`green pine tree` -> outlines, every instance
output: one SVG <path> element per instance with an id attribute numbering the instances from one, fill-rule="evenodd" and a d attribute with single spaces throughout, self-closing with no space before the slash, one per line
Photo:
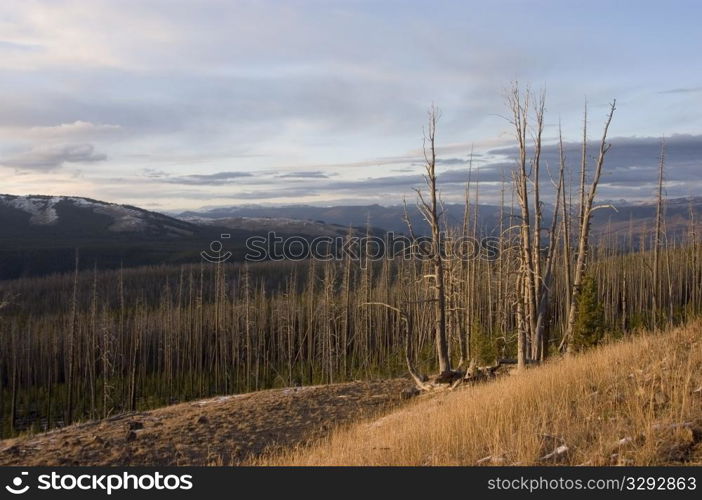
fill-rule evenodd
<path id="1" fill-rule="evenodd" d="M 579 351 L 597 345 L 603 339 L 605 330 L 604 319 L 604 313 L 602 305 L 599 301 L 596 281 L 592 276 L 588 275 L 584 280 L 579 299 L 577 320 L 575 325 L 574 340 L 575 346 Z"/>

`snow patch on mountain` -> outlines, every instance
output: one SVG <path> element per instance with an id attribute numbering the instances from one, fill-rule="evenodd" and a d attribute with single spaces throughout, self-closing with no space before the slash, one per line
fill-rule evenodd
<path id="1" fill-rule="evenodd" d="M 11 199 L 3 197 L 3 201 L 12 207 L 23 211 L 31 215 L 30 220 L 30 224 L 41 225 L 49 225 L 58 221 L 58 216 L 55 209 L 55 204 L 60 198 L 53 198 L 45 199 L 22 196 Z"/>
<path id="2" fill-rule="evenodd" d="M 109 216 L 113 222 L 109 225 L 108 230 L 114 232 L 136 232 L 147 230 L 151 221 L 155 221 L 154 217 L 147 212 L 130 207 L 116 204 L 102 202 L 79 197 L 57 196 L 53 197 L 25 195 L 26 196 L 0 195 L 0 203 L 22 211 L 30 215 L 29 224 L 34 225 L 52 225 L 57 223 L 60 217 L 57 211 L 57 204 L 68 202 L 79 208 L 90 210 L 94 213 Z M 182 228 L 171 227 L 170 231 L 176 234 L 186 235 L 190 233 Z"/>
<path id="3" fill-rule="evenodd" d="M 138 231 L 146 227 L 148 224 L 144 218 L 143 214 L 136 210 L 118 205 L 100 205 L 93 208 L 94 212 L 110 216 L 114 221 L 108 229 L 115 232 L 131 232 Z"/>

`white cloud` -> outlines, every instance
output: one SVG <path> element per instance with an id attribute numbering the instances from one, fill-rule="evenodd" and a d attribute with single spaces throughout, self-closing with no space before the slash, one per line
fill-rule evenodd
<path id="1" fill-rule="evenodd" d="M 106 124 L 96 124 L 80 120 L 70 123 L 65 123 L 54 126 L 39 126 L 30 128 L 29 132 L 40 137 L 62 137 L 78 135 L 81 136 L 89 134 L 94 134 L 109 133 L 117 131 L 121 129 L 120 125 Z"/>
<path id="2" fill-rule="evenodd" d="M 98 124 L 86 121 L 77 120 L 70 123 L 62 123 L 57 125 L 45 126 L 16 127 L 8 126 L 0 128 L 3 139 L 12 138 L 24 141 L 61 141 L 80 142 L 100 138 L 106 138 L 117 134 L 124 131 L 120 125 L 110 124 Z"/>
<path id="3" fill-rule="evenodd" d="M 103 161 L 107 158 L 105 154 L 95 152 L 95 147 L 91 144 L 67 144 L 69 145 L 39 147 L 5 158 L 0 159 L 0 164 L 22 170 L 47 171 L 53 170 L 60 167 L 65 163 L 91 163 Z"/>

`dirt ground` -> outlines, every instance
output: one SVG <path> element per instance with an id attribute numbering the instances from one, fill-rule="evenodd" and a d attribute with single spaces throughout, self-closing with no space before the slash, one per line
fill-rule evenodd
<path id="1" fill-rule="evenodd" d="M 102 421 L 87 422 L 37 435 L 0 441 L 0 465 L 43 466 L 110 465 L 242 465 L 266 452 L 307 443 L 325 436 L 334 428 L 390 410 L 401 403 L 400 392 L 411 385 L 407 379 L 383 380 L 269 390 L 237 395 L 223 396 L 146 411 L 115 416 Z"/>

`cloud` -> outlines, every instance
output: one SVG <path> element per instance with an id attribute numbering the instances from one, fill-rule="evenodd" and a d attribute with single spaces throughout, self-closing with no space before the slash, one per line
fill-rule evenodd
<path id="1" fill-rule="evenodd" d="M 407 175 L 389 176 L 352 180 L 336 181 L 324 183 L 320 186 L 327 190 L 334 191 L 349 190 L 359 192 L 376 189 L 394 189 L 396 193 L 401 190 L 411 191 L 412 187 L 419 186 L 423 181 L 422 176 L 418 174 L 416 175 Z"/>
<path id="2" fill-rule="evenodd" d="M 466 165 L 469 163 L 469 159 L 461 158 L 447 158 L 445 159 L 439 158 L 436 159 L 436 164 L 445 166 L 462 165 Z"/>
<path id="3" fill-rule="evenodd" d="M 41 50 L 44 48 L 40 45 L 34 44 L 30 44 L 5 40 L 0 40 L 0 50 L 23 51 L 34 51 Z"/>
<path id="4" fill-rule="evenodd" d="M 273 203 L 337 202 L 343 200 L 354 203 L 376 202 L 390 204 L 399 203 L 404 196 L 411 201 L 415 195 L 412 188 L 425 188 L 421 166 L 412 166 L 418 159 L 409 154 L 344 164 L 288 165 L 271 170 L 225 171 L 203 174 L 176 175 L 168 170 L 145 168 L 140 171 L 140 178 L 148 180 L 143 186 L 151 186 L 138 196 L 171 199 L 228 199 L 232 205 L 240 202 Z M 656 183 L 660 149 L 660 137 L 614 137 L 606 160 L 598 198 L 639 200 L 652 198 Z M 702 189 L 702 178 L 699 174 L 702 163 L 702 135 L 674 135 L 666 138 L 666 190 L 670 197 L 687 196 Z M 508 204 L 512 170 L 516 167 L 516 147 L 488 150 L 475 161 L 471 179 L 475 188 L 479 184 L 481 203 L 499 203 L 502 181 L 506 186 Z M 461 157 L 446 156 L 447 161 L 438 174 L 438 184 L 443 198 L 447 203 L 463 201 L 469 175 L 467 165 Z M 553 190 L 548 174 L 557 175 L 559 157 L 557 145 L 549 143 L 543 146 L 542 200 L 547 203 L 552 202 Z M 577 182 L 581 145 L 576 142 L 566 142 L 565 147 L 570 177 Z M 134 182 L 128 176 L 111 183 L 114 189 L 125 189 Z M 593 166 L 598 145 L 595 140 L 589 144 L 589 167 Z M 374 168 L 383 164 L 397 167 L 384 169 Z M 165 187 L 153 189 L 155 183 Z"/>
<path id="5" fill-rule="evenodd" d="M 692 87 L 690 88 L 678 88 L 670 89 L 658 92 L 660 94 L 682 94 L 697 93 L 702 92 L 702 87 Z"/>
<path id="6" fill-rule="evenodd" d="M 314 196 L 319 192 L 314 189 L 310 189 L 306 187 L 301 187 L 294 189 L 285 188 L 277 189 L 248 191 L 238 192 L 231 195 L 231 198 L 235 199 L 259 201 L 268 201 L 278 199 L 283 199 L 298 198 Z"/>
<path id="7" fill-rule="evenodd" d="M 34 138 L 61 138 L 78 136 L 81 137 L 103 135 L 116 132 L 122 129 L 121 125 L 109 124 L 97 124 L 80 120 L 69 123 L 64 123 L 52 126 L 34 126 L 22 131 L 23 135 L 28 135 Z"/>
<path id="8" fill-rule="evenodd" d="M 480 182 L 481 184 L 490 183 L 499 183 L 503 181 L 509 183 L 511 179 L 510 173 L 514 167 L 514 163 L 508 162 L 498 162 L 484 165 L 479 168 L 474 168 L 470 176 L 472 183 Z M 466 185 L 469 179 L 469 171 L 464 167 L 463 169 L 453 169 L 443 172 L 438 175 L 438 182 L 441 184 L 457 184 Z"/>
<path id="9" fill-rule="evenodd" d="M 212 174 L 197 174 L 173 177 L 162 179 L 163 181 L 174 184 L 192 185 L 213 186 L 231 184 L 242 178 L 248 177 L 252 177 L 252 173 L 247 172 L 226 171 L 228 172 L 220 172 Z"/>
<path id="10" fill-rule="evenodd" d="M 650 198 L 657 181 L 661 139 L 656 137 L 619 137 L 611 139 L 612 147 L 607 155 L 600 187 L 600 198 L 618 198 L 641 199 Z M 299 194 L 308 197 L 324 195 L 333 198 L 355 196 L 358 201 L 376 199 L 380 196 L 388 202 L 397 202 L 404 196 L 413 197 L 413 188 L 424 188 L 422 170 L 416 166 L 412 169 L 400 169 L 405 175 L 393 175 L 355 179 L 339 179 L 329 180 L 322 176 L 315 176 L 316 181 L 307 185 Z M 666 139 L 666 186 L 669 196 L 684 196 L 702 188 L 702 135 L 685 135 L 677 134 Z M 511 174 L 516 165 L 517 148 L 511 147 L 490 150 L 479 165 L 474 165 L 472 176 L 473 186 L 479 181 L 481 194 L 486 200 L 497 201 L 503 181 L 509 187 L 512 181 Z M 469 175 L 466 162 L 459 158 L 449 158 L 446 164 L 458 166 L 441 171 L 438 175 L 438 185 L 446 199 L 462 200 Z M 554 191 L 548 175 L 556 176 L 560 158 L 558 146 L 554 144 L 545 144 L 542 150 L 542 194 L 544 201 L 549 201 Z M 266 201 L 272 198 L 281 198 L 292 193 L 283 189 L 276 191 L 268 189 L 263 191 L 250 191 L 232 194 L 238 198 Z M 580 163 L 581 145 L 576 142 L 564 143 L 568 170 L 575 176 Z M 599 144 L 592 140 L 588 145 L 589 151 L 588 165 L 592 168 Z"/>
<path id="11" fill-rule="evenodd" d="M 168 177 L 168 173 L 162 170 L 150 168 L 147 168 L 143 169 L 142 174 L 146 177 L 152 179 L 159 179 Z"/>
<path id="12" fill-rule="evenodd" d="M 613 145 L 606 156 L 599 191 L 601 196 L 606 198 L 647 199 L 652 197 L 657 183 L 662 139 L 658 137 L 614 137 L 609 142 Z M 666 188 L 669 196 L 688 196 L 702 190 L 702 135 L 676 134 L 663 139 L 665 144 L 665 176 Z M 494 161 L 480 166 L 473 174 L 473 180 L 478 178 L 482 184 L 487 183 L 499 184 L 503 178 L 510 184 L 512 171 L 516 166 L 517 149 L 513 147 L 490 150 L 489 155 L 496 157 Z M 554 193 L 548 175 L 557 176 L 559 165 L 559 149 L 557 144 L 543 145 L 542 153 L 543 171 L 542 194 L 547 197 Z M 568 173 L 576 179 L 581 157 L 581 143 L 569 142 L 564 144 Z M 467 180 L 465 169 L 452 169 L 439 174 L 440 186 Z M 594 166 L 600 143 L 591 140 L 588 144 L 588 164 L 590 172 Z"/>
<path id="13" fill-rule="evenodd" d="M 610 140 L 612 147 L 606 156 L 602 179 L 602 182 L 614 186 L 640 185 L 644 183 L 656 183 L 660 157 L 661 137 L 617 137 Z M 666 180 L 686 182 L 697 184 L 702 183 L 700 172 L 702 168 L 702 135 L 676 134 L 664 139 L 666 155 Z M 559 164 L 558 145 L 552 144 L 543 147 L 542 158 L 554 174 Z M 579 164 L 581 155 L 579 143 L 571 142 L 564 144 L 567 165 L 573 170 Z M 504 156 L 511 160 L 516 159 L 517 148 L 503 148 L 490 151 L 491 154 Z M 593 165 L 599 146 L 597 142 L 591 140 L 588 144 L 589 158 L 589 165 Z"/>
<path id="14" fill-rule="evenodd" d="M 41 146 L 15 155 L 1 160 L 0 164 L 21 170 L 50 171 L 59 168 L 65 163 L 91 163 L 103 161 L 108 157 L 104 154 L 95 152 L 95 147 L 91 144 L 71 144 L 67 145 L 61 145 Z"/>
<path id="15" fill-rule="evenodd" d="M 325 179 L 336 174 L 327 174 L 321 171 L 300 171 L 296 172 L 292 172 L 283 174 L 276 175 L 277 178 L 302 179 Z"/>
<path id="16" fill-rule="evenodd" d="M 460 158 L 453 157 L 449 158 L 436 158 L 435 162 L 437 166 L 457 166 L 455 165 L 469 166 L 471 163 L 471 159 L 467 157 L 465 158 Z M 474 153 L 472 160 L 473 164 L 477 163 L 482 155 L 478 153 Z M 420 162 L 413 162 L 411 166 L 423 166 L 425 165 L 424 161 Z M 437 154 L 441 154 L 442 150 L 441 148 L 437 148 Z M 466 148 L 463 146 L 464 150 Z"/>

